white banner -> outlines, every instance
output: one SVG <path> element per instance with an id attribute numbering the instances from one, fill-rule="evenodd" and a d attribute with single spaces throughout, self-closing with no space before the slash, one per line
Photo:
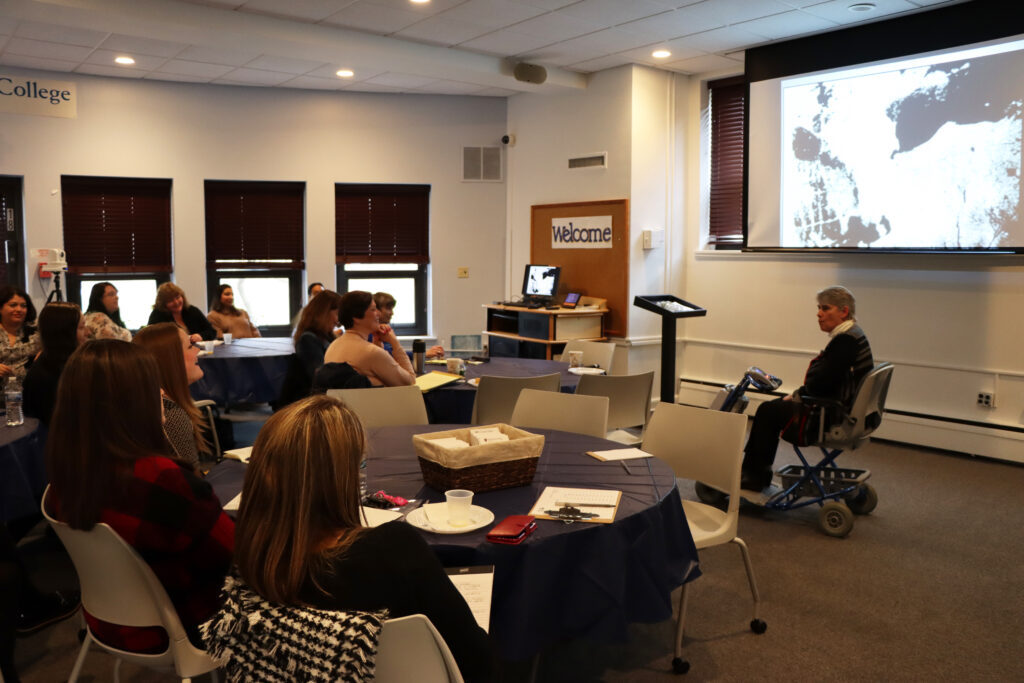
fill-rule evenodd
<path id="1" fill-rule="evenodd" d="M 612 248 L 612 216 L 589 216 L 586 217 L 552 218 L 552 248 L 561 249 L 598 248 Z"/>
<path id="2" fill-rule="evenodd" d="M 19 76 L 12 76 L 0 73 L 0 112 L 73 118 L 77 118 L 77 95 L 75 83 L 58 81 Z"/>

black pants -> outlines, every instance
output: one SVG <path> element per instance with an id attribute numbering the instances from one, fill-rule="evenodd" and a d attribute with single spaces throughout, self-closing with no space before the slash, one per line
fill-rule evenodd
<path id="1" fill-rule="evenodd" d="M 742 469 L 744 480 L 760 488 L 769 485 L 772 477 L 772 467 L 776 454 L 781 431 L 792 418 L 801 412 L 802 406 L 799 402 L 780 398 L 762 403 L 757 409 L 746 446 Z"/>

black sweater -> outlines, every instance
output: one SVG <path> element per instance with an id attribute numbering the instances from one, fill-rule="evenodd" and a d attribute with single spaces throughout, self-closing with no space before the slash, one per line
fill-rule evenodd
<path id="1" fill-rule="evenodd" d="M 182 319 L 189 334 L 199 334 L 205 342 L 215 340 L 217 335 L 216 331 L 201 310 L 192 305 L 182 310 Z M 167 322 L 175 322 L 172 313 L 154 309 L 149 317 L 148 324 Z"/>

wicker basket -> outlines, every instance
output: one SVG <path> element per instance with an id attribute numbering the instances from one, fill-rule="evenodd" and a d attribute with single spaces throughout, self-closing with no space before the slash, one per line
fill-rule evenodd
<path id="1" fill-rule="evenodd" d="M 532 434 L 503 424 L 489 426 L 496 427 L 509 436 L 509 441 L 488 443 L 450 451 L 430 443 L 434 439 L 453 437 L 469 442 L 470 428 L 414 435 L 413 442 L 425 483 L 439 492 L 455 488 L 467 489 L 478 493 L 527 485 L 532 482 L 544 443 L 544 436 Z M 471 464 L 460 467 L 445 466 L 437 461 L 438 456 L 446 456 L 470 463 L 484 459 L 484 464 Z"/>

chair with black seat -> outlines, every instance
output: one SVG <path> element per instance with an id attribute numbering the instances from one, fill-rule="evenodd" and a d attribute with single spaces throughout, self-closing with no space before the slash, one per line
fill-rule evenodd
<path id="1" fill-rule="evenodd" d="M 375 679 L 381 681 L 416 681 L 420 683 L 462 683 L 463 678 L 451 652 L 441 635 L 425 615 L 416 614 L 385 621 L 381 630 L 375 664 Z"/>
<path id="2" fill-rule="evenodd" d="M 325 363 L 316 370 L 313 379 L 311 393 L 323 393 L 331 389 L 350 389 L 369 388 L 373 386 L 369 378 L 361 374 L 346 362 Z"/>
<path id="3" fill-rule="evenodd" d="M 474 401 L 471 424 L 509 423 L 521 390 L 526 388 L 557 392 L 560 391 L 561 373 L 529 377 L 481 376 Z"/>
<path id="4" fill-rule="evenodd" d="M 173 672 L 186 683 L 194 677 L 209 672 L 215 682 L 218 662 L 190 642 L 174 606 L 161 583 L 149 566 L 134 549 L 107 524 L 97 522 L 91 530 L 77 530 L 51 516 L 47 510 L 48 488 L 43 497 L 42 513 L 63 544 L 72 560 L 79 578 L 83 608 L 95 618 L 113 624 L 136 627 L 160 626 L 167 632 L 168 646 L 164 652 L 155 654 L 136 653 L 112 647 L 95 638 L 87 625 L 85 638 L 69 679 L 69 683 L 77 681 L 91 645 L 95 644 L 116 657 L 114 679 L 118 680 L 121 661 L 127 661 L 149 668 Z"/>
<path id="5" fill-rule="evenodd" d="M 511 423 L 516 426 L 543 429 L 555 429 L 603 438 L 607 431 L 609 398 L 602 396 L 589 396 L 531 389 L 523 389 L 520 393 L 511 418 Z"/>
<path id="6" fill-rule="evenodd" d="M 608 422 L 607 426 L 610 431 L 604 437 L 628 445 L 636 445 L 642 441 L 642 432 L 649 418 L 654 372 L 650 372 L 634 375 L 582 375 L 576 390 L 577 395 L 604 396 L 609 397 Z"/>
<path id="7" fill-rule="evenodd" d="M 673 469 L 677 478 L 695 480 L 729 495 L 726 510 L 696 501 L 682 500 L 682 506 L 697 550 L 728 543 L 736 544 L 741 552 L 753 601 L 753 615 L 749 626 L 754 633 L 764 633 L 767 624 L 758 617 L 760 600 L 747 546 L 737 534 L 740 502 L 740 475 L 747 418 L 741 414 L 715 411 L 661 402 L 656 408 L 645 433 L 642 449 L 667 462 Z M 690 666 L 681 656 L 690 583 L 682 586 L 678 613 L 673 668 L 676 673 L 685 673 Z"/>
<path id="8" fill-rule="evenodd" d="M 329 389 L 327 395 L 345 402 L 352 408 L 367 428 L 404 425 L 428 425 L 428 418 L 422 392 L 417 385 L 394 387 L 378 387 L 367 389 Z"/>

